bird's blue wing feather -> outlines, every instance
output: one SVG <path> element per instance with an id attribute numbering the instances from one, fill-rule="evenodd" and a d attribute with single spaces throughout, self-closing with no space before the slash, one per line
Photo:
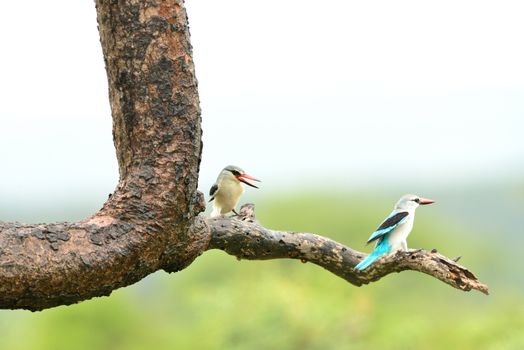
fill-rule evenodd
<path id="1" fill-rule="evenodd" d="M 355 267 L 358 270 L 364 270 L 376 261 L 377 259 L 391 251 L 391 247 L 388 242 L 385 238 L 387 234 L 394 230 L 399 225 L 405 222 L 410 212 L 398 211 L 394 210 L 375 231 L 370 237 L 367 242 L 368 243 L 373 241 L 378 240 L 378 242 L 373 252 L 369 255 Z"/>
<path id="2" fill-rule="evenodd" d="M 373 251 L 362 261 L 357 265 L 356 264 L 355 269 L 362 271 L 368 267 L 373 263 L 379 258 L 382 256 L 391 252 L 391 247 L 387 241 L 388 240 L 381 240 L 377 245 Z"/>
<path id="3" fill-rule="evenodd" d="M 368 244 L 382 237 L 393 230 L 399 225 L 403 223 L 407 220 L 409 213 L 404 211 L 398 212 L 400 211 L 393 211 L 386 219 L 369 238 L 367 242 Z"/>
<path id="4" fill-rule="evenodd" d="M 397 225 L 394 225 L 387 228 L 380 230 L 375 231 L 369 238 L 367 242 L 368 243 L 370 243 L 378 239 L 382 236 L 394 229 Z"/>

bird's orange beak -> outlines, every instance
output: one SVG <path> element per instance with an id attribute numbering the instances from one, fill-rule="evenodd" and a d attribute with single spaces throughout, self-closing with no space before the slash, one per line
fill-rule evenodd
<path id="1" fill-rule="evenodd" d="M 257 179 L 250 175 L 246 174 L 241 174 L 243 175 L 236 176 L 237 179 L 242 182 L 252 187 L 257 188 L 259 188 L 258 187 L 254 185 L 247 181 L 247 179 L 259 182 L 261 182 L 261 181 Z"/>
<path id="2" fill-rule="evenodd" d="M 421 205 L 426 205 L 434 203 L 435 201 L 431 199 L 421 198 L 418 199 L 420 200 L 419 203 Z"/>

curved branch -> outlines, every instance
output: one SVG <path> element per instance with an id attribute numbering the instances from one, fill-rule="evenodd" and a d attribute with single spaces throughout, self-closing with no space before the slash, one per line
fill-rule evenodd
<path id="1" fill-rule="evenodd" d="M 195 216 L 204 209 L 203 197 L 197 190 L 201 145 L 200 109 L 186 14 L 181 0 L 118 1 L 96 0 L 98 24 L 109 84 L 109 94 L 113 120 L 113 133 L 120 173 L 120 180 L 116 190 L 98 213 L 79 223 L 28 224 L 0 222 L 0 308 L 22 308 L 37 310 L 76 302 L 96 296 L 107 295 L 114 289 L 134 283 L 158 269 L 176 271 L 188 266 L 203 250 L 210 239 L 205 231 L 192 230 Z"/>
<path id="2" fill-rule="evenodd" d="M 109 84 L 109 92 L 113 121 L 113 133 L 120 174 L 119 185 L 100 211 L 89 218 L 78 223 L 28 224 L 0 222 L 0 308 L 21 308 L 39 310 L 59 305 L 65 305 L 109 293 L 114 289 L 131 284 L 159 269 L 171 272 L 185 268 L 206 249 L 218 248 L 244 259 L 294 258 L 313 262 L 357 285 L 375 281 L 392 272 L 410 269 L 424 272 L 462 290 L 476 289 L 487 293 L 487 286 L 481 284 L 471 272 L 439 254 L 420 251 L 410 251 L 389 256 L 362 274 L 352 269 L 365 255 L 326 238 L 310 234 L 269 231 L 254 222 L 253 206 L 244 206 L 241 218 L 207 219 L 198 215 L 205 207 L 202 194 L 197 191 L 199 167 L 202 148 L 200 110 L 186 14 L 181 0 L 116 1 L 110 0 L 96 0 L 97 17 Z"/>
<path id="3" fill-rule="evenodd" d="M 476 276 L 467 269 L 454 261 L 434 251 L 414 250 L 392 254 L 384 257 L 364 271 L 360 272 L 353 268 L 368 254 L 356 251 L 328 238 L 313 234 L 277 231 L 270 230 L 263 227 L 255 220 L 253 204 L 247 204 L 242 207 L 238 217 L 229 218 L 225 217 L 211 218 L 207 220 L 211 233 L 211 238 L 208 249 L 220 249 L 241 259 L 258 260 L 285 258 L 299 259 L 305 262 L 311 262 L 318 265 L 357 286 L 377 281 L 390 273 L 411 270 L 422 272 L 436 278 L 453 287 L 464 291 L 477 290 L 488 295 L 488 286 L 479 282 Z"/>

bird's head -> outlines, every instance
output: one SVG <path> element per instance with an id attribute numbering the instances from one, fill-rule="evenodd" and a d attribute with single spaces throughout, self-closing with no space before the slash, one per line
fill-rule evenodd
<path id="1" fill-rule="evenodd" d="M 251 180 L 259 182 L 261 182 L 261 181 L 248 174 L 242 169 L 236 166 L 230 165 L 226 167 L 225 167 L 222 172 L 224 176 L 230 177 L 236 180 L 237 181 L 244 183 L 252 187 L 257 188 L 259 188 L 246 180 Z"/>
<path id="2" fill-rule="evenodd" d="M 407 194 L 403 196 L 402 196 L 398 202 L 396 203 L 395 208 L 396 209 L 406 210 L 415 209 L 420 205 L 426 205 L 434 203 L 436 201 L 429 199 L 425 198 L 415 195 L 411 194 Z"/>

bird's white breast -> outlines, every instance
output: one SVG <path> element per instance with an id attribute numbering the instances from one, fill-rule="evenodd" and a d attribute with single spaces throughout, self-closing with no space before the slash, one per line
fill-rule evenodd
<path id="1" fill-rule="evenodd" d="M 407 239 L 413 227 L 414 223 L 414 212 L 411 212 L 408 216 L 405 222 L 397 226 L 391 233 L 388 238 L 388 242 L 391 246 L 393 251 L 402 250 L 407 249 Z"/>
<path id="2" fill-rule="evenodd" d="M 220 184 L 218 189 L 215 195 L 214 206 L 218 209 L 220 214 L 225 214 L 231 212 L 236 206 L 240 198 L 244 191 L 243 186 L 239 182 L 234 180 L 224 179 Z"/>

